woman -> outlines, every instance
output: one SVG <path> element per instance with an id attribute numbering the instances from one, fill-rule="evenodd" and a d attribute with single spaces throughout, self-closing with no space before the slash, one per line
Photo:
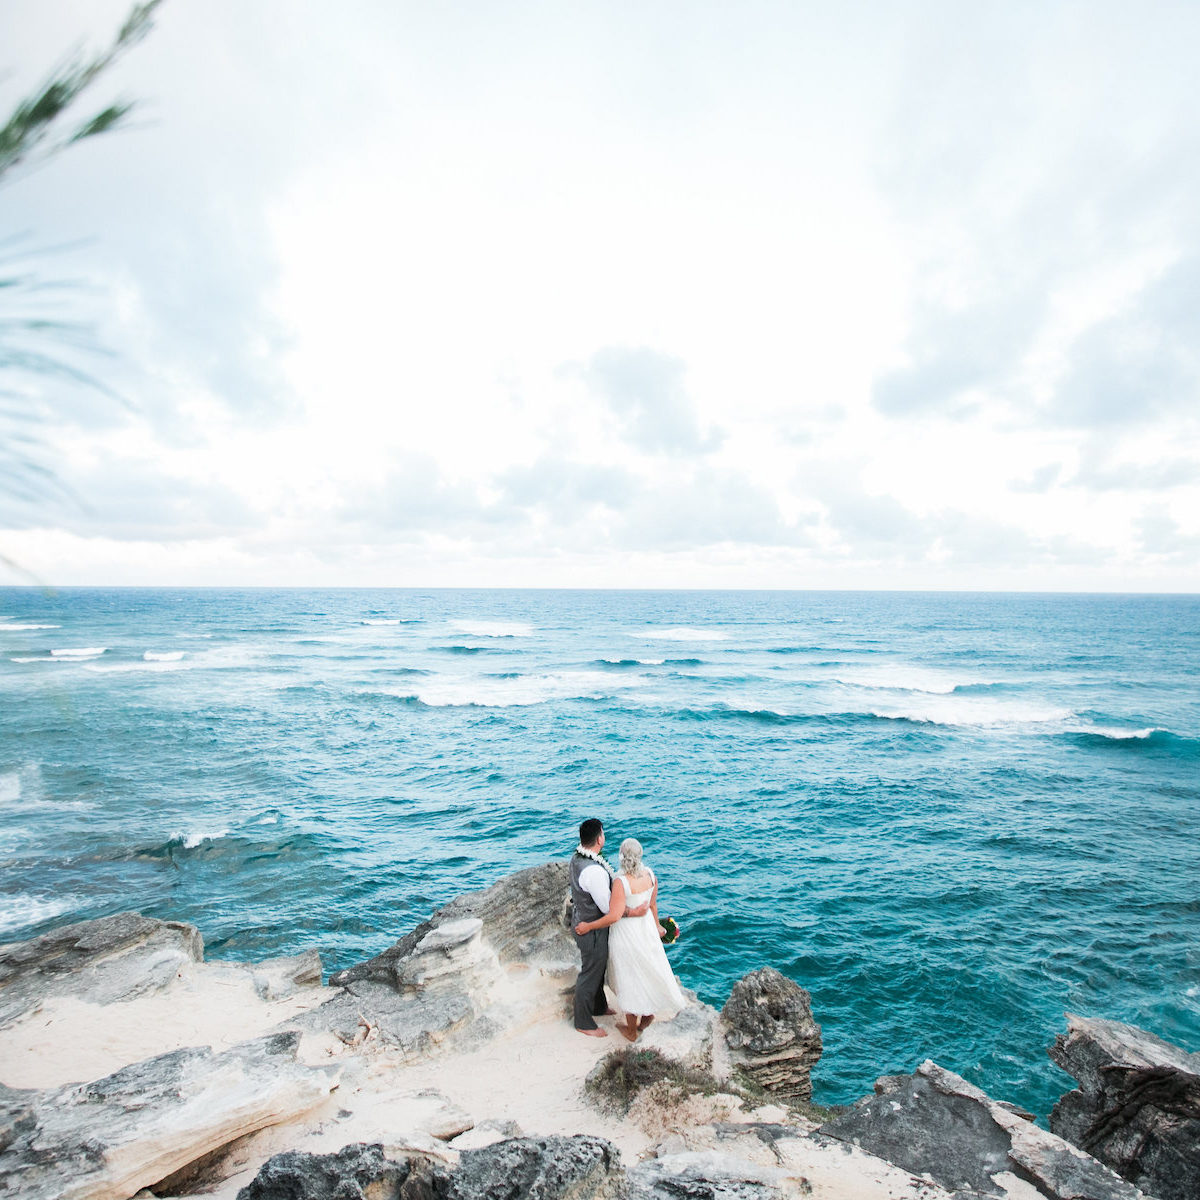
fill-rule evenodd
<path id="1" fill-rule="evenodd" d="M 607 983 L 618 1009 L 625 1014 L 625 1023 L 616 1025 L 622 1035 L 632 1043 L 653 1020 L 656 1014 L 671 1018 L 685 1006 L 686 1001 L 671 970 L 661 939 L 666 930 L 659 924 L 657 908 L 658 885 L 654 874 L 643 862 L 642 845 L 630 837 L 620 844 L 620 870 L 613 882 L 613 902 L 607 917 L 575 927 L 580 934 L 609 926 Z M 623 917 L 626 912 L 649 901 L 649 910 L 641 917 Z"/>

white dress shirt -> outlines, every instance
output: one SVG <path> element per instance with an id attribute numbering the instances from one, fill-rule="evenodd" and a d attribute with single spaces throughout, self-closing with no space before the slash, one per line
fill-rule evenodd
<path id="1" fill-rule="evenodd" d="M 611 879 L 604 867 L 597 863 L 592 863 L 582 869 L 579 875 L 579 884 L 592 898 L 602 913 L 607 915 L 610 909 L 611 889 Z"/>

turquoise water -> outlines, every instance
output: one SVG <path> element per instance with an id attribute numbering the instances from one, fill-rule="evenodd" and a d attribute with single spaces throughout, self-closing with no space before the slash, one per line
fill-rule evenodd
<path id="1" fill-rule="evenodd" d="M 1044 1114 L 1068 1083 L 1044 1055 L 1067 1010 L 1131 1021 L 1193 1049 L 1200 1046 L 1200 697 L 1200 597 L 798 593 L 71 589 L 0 588 L 0 938 L 20 939 L 68 921 L 130 909 L 198 924 L 214 957 L 251 959 L 317 945 L 329 971 L 376 953 L 454 894 L 571 850 L 582 817 L 601 815 L 613 841 L 635 834 L 662 879 L 663 906 L 685 929 L 671 956 L 681 980 L 718 1006 L 746 970 L 772 963 L 810 990 L 826 1048 L 815 1074 L 817 1101 L 852 1101 L 876 1078 L 931 1057 L 993 1093 Z"/>

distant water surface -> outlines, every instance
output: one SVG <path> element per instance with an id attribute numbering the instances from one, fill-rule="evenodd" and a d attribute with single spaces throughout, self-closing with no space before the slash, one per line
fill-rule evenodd
<path id="1" fill-rule="evenodd" d="M 826 1039 L 815 1099 L 845 1103 L 869 1091 L 875 1075 L 906 1071 L 928 1056 L 1002 1097 L 1044 1114 L 1069 1083 L 1044 1055 L 1067 1010 L 1133 1022 L 1192 1049 L 1200 1048 L 1200 597 L 821 593 L 70 589 L 0 588 L 0 939 L 17 940 L 71 921 L 131 909 L 199 925 L 213 957 L 251 959 L 318 946 L 328 971 L 376 953 L 451 897 L 515 869 L 569 854 L 583 816 L 603 816 L 611 843 L 635 834 L 662 880 L 662 905 L 685 929 L 671 956 L 682 981 L 719 1006 L 743 972 L 771 963 L 809 989 Z"/>

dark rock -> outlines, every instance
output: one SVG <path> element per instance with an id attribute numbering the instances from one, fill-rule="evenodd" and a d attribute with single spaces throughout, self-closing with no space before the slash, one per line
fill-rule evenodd
<path id="1" fill-rule="evenodd" d="M 566 862 L 553 862 L 524 870 L 504 878 L 489 888 L 459 895 L 378 956 L 331 975 L 329 985 L 341 987 L 359 980 L 372 980 L 395 986 L 399 964 L 411 956 L 425 937 L 440 925 L 475 917 L 482 922 L 482 938 L 493 948 L 502 963 L 548 960 L 574 962 L 577 954 L 573 940 L 560 921 L 561 900 L 568 881 Z"/>
<path id="2" fill-rule="evenodd" d="M 59 1200 L 63 1197 L 131 1196 L 142 1188 L 155 1186 L 242 1136 L 302 1114 L 324 1100 L 336 1082 L 336 1069 L 308 1067 L 295 1060 L 300 1034 L 284 1033 L 248 1041 L 219 1054 L 207 1048 L 180 1049 L 139 1062 L 94 1082 L 41 1091 L 0 1088 L 0 1195 L 20 1196 L 24 1200 Z"/>
<path id="3" fill-rule="evenodd" d="M 822 1053 L 821 1029 L 813 1018 L 810 994 L 775 969 L 768 967 L 749 973 L 735 984 L 721 1014 L 726 1026 L 726 1041 L 732 1053 L 733 1062 L 767 1091 L 786 1099 L 810 1100 L 812 1093 L 810 1072 Z"/>
<path id="4" fill-rule="evenodd" d="M 1000 1103 L 951 1072 L 927 1061 L 910 1077 L 889 1077 L 882 1093 L 865 1098 L 821 1127 L 820 1133 L 849 1142 L 916 1175 L 926 1175 L 947 1190 L 999 1197 L 1007 1194 L 1005 1175 L 1032 1184 L 1047 1200 L 1138 1200 L 1143 1194 L 1104 1165 Z"/>
<path id="5" fill-rule="evenodd" d="M 1086 1019 L 1068 1014 L 1068 1034 L 1058 1036 L 1048 1054 L 1057 1064 L 1079 1081 L 1079 1088 L 1061 1097 L 1048 1118 L 1051 1130 L 1113 1168 L 1121 1176 L 1163 1200 L 1196 1200 L 1200 1195 L 1200 1054 L 1190 1053 L 1138 1028 L 1112 1021 Z"/>
<path id="6" fill-rule="evenodd" d="M 410 1160 L 392 1161 L 384 1156 L 382 1144 L 355 1143 L 344 1147 L 335 1153 L 322 1155 L 292 1151 L 277 1155 L 265 1163 L 253 1181 L 238 1192 L 237 1200 L 400 1200 L 403 1186 L 414 1172 Z"/>
<path id="7" fill-rule="evenodd" d="M 198 929 L 187 924 L 155 920 L 136 913 L 126 913 L 68 925 L 28 941 L 0 946 L 0 1025 L 21 1017 L 47 997 L 65 995 L 98 1004 L 118 1002 L 167 986 L 185 963 L 203 960 L 203 942 Z"/>
<path id="8" fill-rule="evenodd" d="M 571 1137 L 516 1138 L 462 1153 L 459 1164 L 450 1177 L 445 1200 L 621 1200 L 624 1195 L 624 1177 L 619 1153 L 611 1143 L 596 1137 L 580 1135 Z"/>

